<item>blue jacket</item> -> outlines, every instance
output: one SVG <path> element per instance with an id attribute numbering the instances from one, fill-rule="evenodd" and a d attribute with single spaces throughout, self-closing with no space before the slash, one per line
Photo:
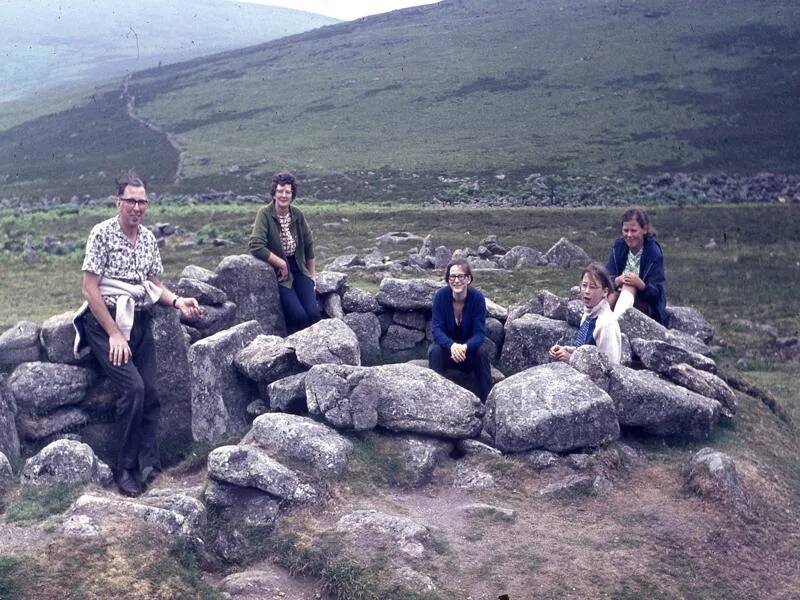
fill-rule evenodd
<path id="1" fill-rule="evenodd" d="M 666 310 L 666 291 L 663 252 L 657 241 L 651 235 L 644 238 L 643 252 L 640 264 L 639 276 L 646 285 L 645 289 L 639 293 L 637 297 L 649 306 L 656 321 L 668 328 L 669 322 L 669 316 Z M 627 261 L 629 250 L 623 238 L 620 237 L 615 241 L 606 267 L 613 280 L 623 273 Z"/>
<path id="2" fill-rule="evenodd" d="M 456 326 L 451 287 L 447 286 L 438 290 L 434 296 L 432 310 L 432 332 L 435 343 L 448 350 L 453 343 L 467 343 L 467 353 L 477 352 L 485 340 L 485 330 L 486 308 L 485 299 L 482 293 L 471 286 L 467 288 L 467 296 L 462 314 L 462 328 L 463 340 L 455 340 Z"/>

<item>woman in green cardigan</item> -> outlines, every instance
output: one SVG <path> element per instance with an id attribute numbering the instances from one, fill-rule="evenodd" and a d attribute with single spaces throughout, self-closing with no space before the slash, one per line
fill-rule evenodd
<path id="1" fill-rule="evenodd" d="M 321 317 L 314 286 L 315 268 L 312 233 L 301 211 L 291 205 L 297 193 L 297 181 L 294 175 L 288 172 L 280 172 L 273 175 L 271 191 L 272 202 L 258 210 L 249 243 L 249 251 L 256 257 L 266 262 L 274 268 L 278 278 L 280 298 L 289 333 L 297 331 L 319 321 Z"/>

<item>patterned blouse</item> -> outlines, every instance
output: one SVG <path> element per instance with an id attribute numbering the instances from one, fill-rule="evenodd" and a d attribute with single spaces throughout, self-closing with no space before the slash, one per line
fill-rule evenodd
<path id="1" fill-rule="evenodd" d="M 291 213 L 287 213 L 286 215 L 278 215 L 278 219 L 280 226 L 280 237 L 281 245 L 286 256 L 294 256 L 296 249 L 296 241 L 293 237 L 290 230 L 291 218 Z"/>
<path id="2" fill-rule="evenodd" d="M 94 226 L 88 237 L 82 271 L 87 271 L 102 277 L 117 279 L 133 284 L 139 284 L 153 276 L 159 276 L 163 270 L 160 254 L 155 237 L 151 231 L 140 224 L 136 246 L 131 245 L 120 228 L 118 217 L 113 217 Z"/>
<path id="3" fill-rule="evenodd" d="M 642 248 L 635 254 L 629 250 L 624 271 L 622 272 L 630 272 L 639 275 L 641 259 L 643 254 L 643 248 Z"/>

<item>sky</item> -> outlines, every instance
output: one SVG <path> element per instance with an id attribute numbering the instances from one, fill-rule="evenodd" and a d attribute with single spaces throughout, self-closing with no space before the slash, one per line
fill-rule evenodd
<path id="1" fill-rule="evenodd" d="M 434 3 L 438 0 L 236 0 L 250 3 L 285 7 L 324 15 L 342 20 L 353 20 L 368 15 L 377 14 L 412 6 Z"/>

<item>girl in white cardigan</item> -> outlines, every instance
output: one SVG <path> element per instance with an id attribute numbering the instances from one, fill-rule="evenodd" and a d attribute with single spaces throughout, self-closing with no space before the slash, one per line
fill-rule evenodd
<path id="1" fill-rule="evenodd" d="M 621 333 L 617 320 L 610 307 L 607 298 L 614 288 L 611 279 L 605 268 L 599 263 L 593 262 L 583 270 L 580 286 L 581 299 L 584 305 L 584 310 L 574 346 L 563 346 L 555 345 L 549 349 L 550 359 L 569 362 L 576 347 L 587 344 L 596 345 L 601 352 L 606 355 L 612 365 L 621 363 Z"/>

